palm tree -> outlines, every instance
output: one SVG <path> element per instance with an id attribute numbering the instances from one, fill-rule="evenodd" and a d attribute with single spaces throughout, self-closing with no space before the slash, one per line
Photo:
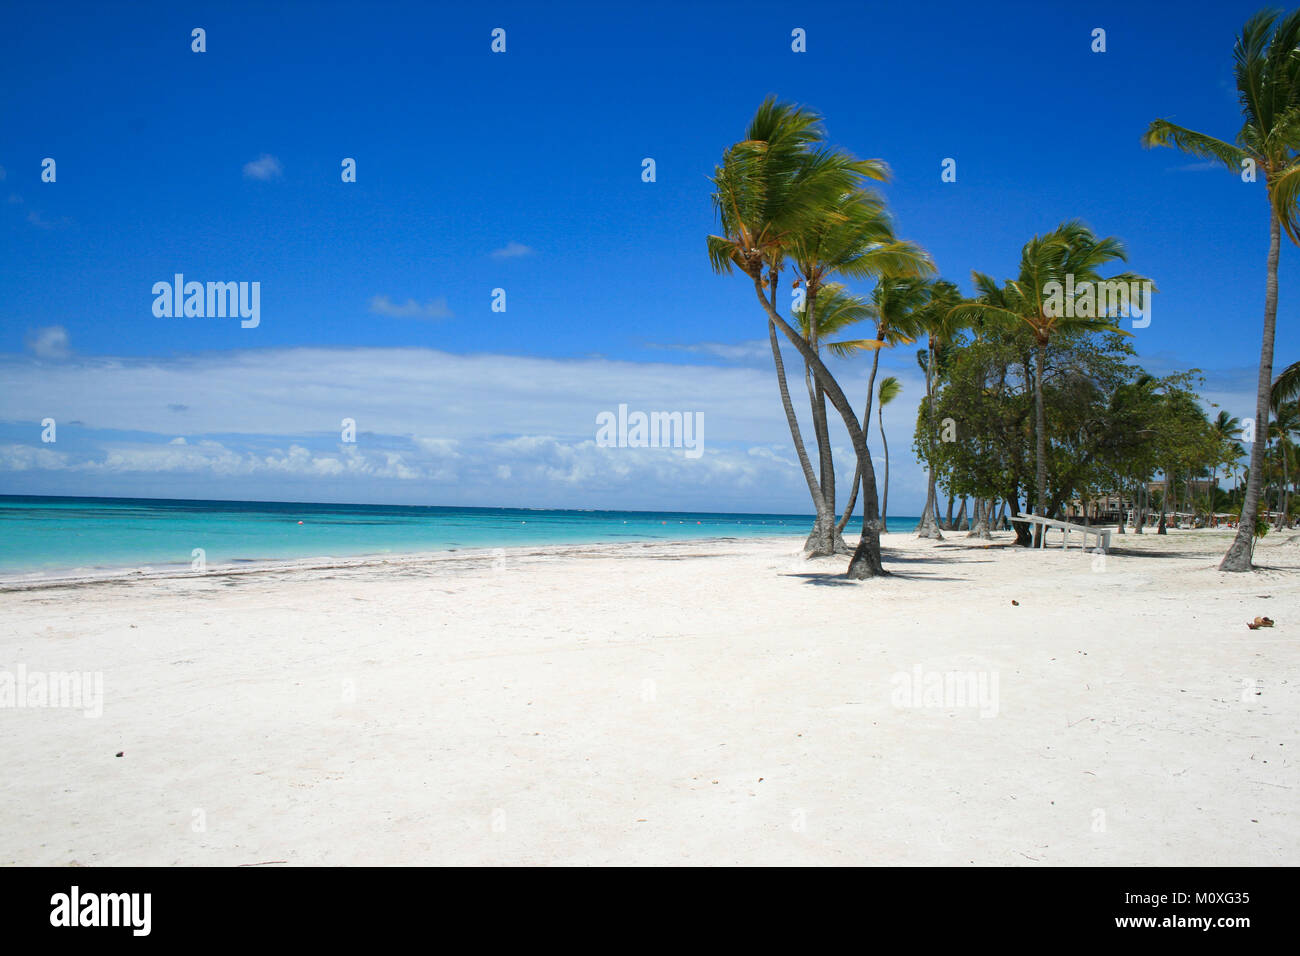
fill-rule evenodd
<path id="1" fill-rule="evenodd" d="M 963 300 L 955 283 L 940 279 L 930 284 L 926 303 L 914 314 L 917 327 L 927 335 L 927 349 L 918 351 L 917 360 L 925 375 L 926 388 L 925 405 L 928 417 L 927 480 L 927 501 L 917 530 L 918 536 L 939 540 L 943 540 L 938 521 L 938 511 L 933 462 L 933 440 L 936 429 L 935 413 L 935 393 L 945 351 L 964 326 L 964 319 L 953 309 Z"/>
<path id="2" fill-rule="evenodd" d="M 1249 167 L 1263 173 L 1269 205 L 1270 229 L 1263 330 L 1258 377 L 1256 416 L 1257 427 L 1265 431 L 1269 420 L 1281 232 L 1284 227 L 1294 243 L 1298 240 L 1297 199 L 1300 195 L 1300 162 L 1295 147 L 1300 118 L 1300 10 L 1284 15 L 1267 9 L 1252 16 L 1243 27 L 1234 45 L 1234 72 L 1244 121 L 1234 144 L 1184 128 L 1162 119 L 1153 122 L 1143 137 L 1144 146 L 1169 146 L 1200 157 L 1219 161 L 1236 174 Z M 1237 534 L 1219 567 L 1226 572 L 1252 570 L 1251 552 L 1264 474 L 1265 439 L 1252 443 L 1250 473 Z"/>
<path id="3" fill-rule="evenodd" d="M 797 236 L 818 226 L 829 210 L 863 178 L 886 179 L 888 170 L 880 161 L 860 161 L 820 146 L 823 135 L 820 117 L 811 111 L 778 102 L 770 96 L 759 108 L 746 131 L 746 138 L 725 151 L 722 164 L 715 168 L 713 204 L 722 226 L 722 236 L 708 236 L 709 257 L 715 272 L 730 272 L 734 263 L 751 278 L 769 316 L 769 338 L 782 401 L 796 451 L 821 528 L 834 523 L 834 512 L 827 507 L 820 483 L 809 461 L 789 393 L 776 329 L 785 324 L 776 313 L 779 275 L 789 248 Z"/>
<path id="4" fill-rule="evenodd" d="M 872 364 L 868 381 L 868 395 L 863 417 L 864 434 L 869 433 L 869 421 L 881 349 L 902 344 L 911 344 L 920 333 L 919 311 L 930 298 L 930 283 L 918 278 L 887 278 L 878 282 L 872 293 L 868 314 L 875 320 L 876 331 L 874 339 L 838 341 L 829 344 L 832 353 L 840 357 L 847 357 L 861 350 L 871 350 Z M 854 485 L 847 505 L 836 527 L 841 529 L 847 524 L 856 503 L 860 473 L 855 473 Z"/>
<path id="5" fill-rule="evenodd" d="M 1232 416 L 1225 410 L 1221 410 L 1210 425 L 1218 453 L 1211 465 L 1210 522 L 1212 526 L 1217 525 L 1215 517 L 1214 493 L 1217 488 L 1217 470 L 1220 464 L 1225 465 L 1234 460 L 1232 456 L 1233 446 L 1241 434 L 1240 420 Z"/>
<path id="6" fill-rule="evenodd" d="M 889 376 L 880 381 L 878 399 L 878 417 L 881 438 L 884 449 L 885 468 L 881 509 L 881 520 L 882 526 L 887 525 L 887 505 L 889 482 L 889 452 L 883 422 L 883 408 L 895 399 L 902 390 L 901 385 L 896 377 Z"/>
<path id="7" fill-rule="evenodd" d="M 1275 408 L 1287 402 L 1300 400 L 1300 361 L 1296 361 L 1278 374 L 1270 389 L 1270 405 Z"/>
<path id="8" fill-rule="evenodd" d="M 849 577 L 859 579 L 885 573 L 880 560 L 878 502 L 874 470 L 862 428 L 844 393 L 815 350 L 776 310 L 777 292 L 781 270 L 800 238 L 814 232 L 827 220 L 845 217 L 840 205 L 845 196 L 855 192 L 864 178 L 884 179 L 888 171 L 882 162 L 857 160 L 841 151 L 821 147 L 820 118 L 813 112 L 767 98 L 749 125 L 746 138 L 730 147 L 715 170 L 713 204 L 723 232 L 706 238 L 710 260 L 715 272 L 730 273 L 736 266 L 751 280 L 756 297 L 768 320 L 775 353 L 775 330 L 779 330 L 801 355 L 828 399 L 840 414 L 861 467 L 864 504 L 863 530 L 847 572 Z M 824 527 L 833 527 L 834 513 L 826 520 L 826 502 L 805 455 L 801 463 Z"/>
<path id="9" fill-rule="evenodd" d="M 795 311 L 800 333 L 810 346 L 820 353 L 822 345 L 828 345 L 835 354 L 840 354 L 839 343 L 826 342 L 826 338 L 840 333 L 846 328 L 872 317 L 871 305 L 863 298 L 849 293 L 841 283 L 829 283 L 821 286 L 813 304 L 806 299 L 804 308 Z M 821 469 L 820 491 L 827 510 L 833 517 L 835 494 L 833 463 L 831 457 L 823 390 L 815 385 L 810 369 L 805 362 L 805 379 L 812 405 Z M 811 557 L 848 551 L 840 536 L 844 523 L 835 524 L 830 541 L 820 515 L 805 543 L 804 549 Z M 858 475 L 851 496 L 856 499 Z"/>
<path id="10" fill-rule="evenodd" d="M 1300 435 L 1300 404 L 1291 401 L 1273 409 L 1274 417 L 1269 429 L 1270 437 L 1276 441 L 1276 451 L 1280 467 L 1279 504 L 1279 516 L 1276 523 L 1276 529 L 1280 530 L 1285 526 L 1289 511 L 1289 493 L 1288 489 L 1292 479 L 1292 459 L 1295 448 L 1294 438 Z"/>
<path id="11" fill-rule="evenodd" d="M 1018 279 L 1007 280 L 1000 288 L 992 277 L 976 272 L 971 273 L 979 295 L 954 307 L 953 312 L 973 323 L 994 321 L 1011 327 L 1025 322 L 1034 336 L 1036 348 L 1036 369 L 1034 379 L 1036 427 L 1036 478 L 1034 514 L 1044 515 L 1047 502 L 1047 430 L 1043 390 L 1047 369 L 1047 348 L 1054 336 L 1075 331 L 1110 332 L 1128 335 L 1115 325 L 1113 316 L 1091 314 L 1104 310 L 1099 307 L 1083 308 L 1083 295 L 1096 296 L 1094 283 L 1107 282 L 1133 283 L 1150 281 L 1127 272 L 1104 279 L 1097 270 L 1109 262 L 1127 260 L 1122 244 L 1115 237 L 1098 238 L 1082 222 L 1075 220 L 1063 223 L 1045 236 L 1035 236 L 1023 248 Z M 1042 532 L 1042 525 L 1036 526 L 1035 543 Z"/>
<path id="12" fill-rule="evenodd" d="M 833 275 L 855 278 L 880 277 L 884 275 L 921 275 L 933 270 L 929 257 L 918 245 L 896 238 L 882 199 L 872 193 L 859 189 L 839 196 L 821 219 L 792 237 L 787 252 L 797 276 L 796 283 L 804 285 L 806 319 L 803 323 L 806 342 L 815 351 L 820 350 L 820 322 L 816 321 L 819 294 Z M 828 521 L 820 514 L 812 535 L 819 540 L 814 553 L 828 553 L 835 549 L 839 526 L 835 522 L 835 493 L 834 474 L 823 387 L 816 382 L 806 364 L 805 375 L 819 451 L 822 495 Z M 869 428 L 869 416 L 863 420 L 864 436 Z"/>

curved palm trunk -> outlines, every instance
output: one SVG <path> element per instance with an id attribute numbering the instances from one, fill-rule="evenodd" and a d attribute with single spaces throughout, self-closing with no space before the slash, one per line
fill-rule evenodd
<path id="1" fill-rule="evenodd" d="M 926 368 L 926 391 L 927 413 L 930 426 L 927 444 L 930 452 L 927 464 L 927 500 L 917 530 L 917 537 L 944 540 L 939 527 L 937 515 L 937 498 L 933 466 L 933 449 L 935 417 L 933 390 L 934 346 L 931 338 L 928 344 L 928 356 Z"/>
<path id="2" fill-rule="evenodd" d="M 874 390 L 874 384 L 877 376 L 880 348 L 873 350 L 873 360 L 869 379 L 868 396 L 863 418 L 863 426 L 864 436 L 869 435 L 869 417 L 873 402 Z M 836 526 L 837 533 L 843 530 L 851 516 L 855 506 L 861 477 L 860 466 L 855 469 L 854 479 L 848 502 L 844 512 Z M 882 333 L 878 329 L 877 334 L 878 339 L 882 337 Z M 881 433 L 883 441 L 883 420 L 881 426 Z M 882 521 L 884 513 L 884 508 L 882 503 Z M 887 485 L 885 492 L 887 498 Z"/>
<path id="3" fill-rule="evenodd" d="M 780 394 L 798 459 L 818 514 L 825 510 L 820 487 L 803 443 L 798 422 L 789 393 L 785 369 L 774 324 L 769 320 L 769 337 L 776 370 Z"/>
<path id="4" fill-rule="evenodd" d="M 883 492 L 881 508 L 881 520 L 882 530 L 887 531 L 887 505 L 889 482 L 889 456 L 883 421 L 883 405 L 878 407 L 878 417 L 880 428 L 880 435 L 884 451 L 885 470 Z M 873 366 L 873 381 L 875 371 Z"/>
<path id="5" fill-rule="evenodd" d="M 1047 343 L 1045 339 L 1040 338 L 1036 349 L 1037 369 L 1035 378 L 1036 454 L 1036 491 L 1035 514 L 1045 517 L 1046 495 L 1046 434 L 1045 409 L 1043 395 L 1043 382 L 1045 370 Z M 1042 524 L 1035 524 L 1034 533 L 1034 544 L 1039 546 L 1044 527 Z"/>
<path id="6" fill-rule="evenodd" d="M 814 380 L 810 369 L 805 362 L 805 378 L 809 396 L 819 457 L 820 486 L 822 503 L 819 507 L 816 519 L 805 544 L 805 550 L 811 557 L 831 555 L 837 553 L 850 553 L 841 535 L 842 524 L 836 522 L 834 465 L 830 441 L 824 391 Z M 855 485 L 861 476 L 855 475 Z"/>
<path id="7" fill-rule="evenodd" d="M 751 275 L 757 297 L 772 323 L 781 331 L 811 367 L 831 403 L 841 415 L 862 469 L 863 523 L 862 532 L 847 571 L 847 578 L 860 579 L 887 574 L 881 563 L 879 534 L 880 528 L 878 509 L 879 503 L 873 465 L 864 435 L 852 407 L 837 383 L 816 354 L 796 331 L 779 314 L 763 293 L 762 278 L 757 275 Z"/>
<path id="8" fill-rule="evenodd" d="M 1250 472 L 1241 512 L 1241 519 L 1233 542 L 1219 566 L 1222 571 L 1252 571 L 1253 539 L 1264 470 L 1264 450 L 1271 399 L 1272 372 L 1278 289 L 1277 269 L 1280 252 L 1280 222 L 1274 213 L 1270 202 L 1270 242 L 1267 265 L 1265 312 L 1257 390 L 1256 430 L 1264 430 L 1263 436 L 1257 433 L 1251 449 Z"/>
<path id="9" fill-rule="evenodd" d="M 818 449 L 821 496 L 814 525 L 804 546 L 809 557 L 828 556 L 837 553 L 848 553 L 848 549 L 841 537 L 835 518 L 835 483 L 833 457 L 829 435 L 824 392 L 820 383 L 815 381 L 807 362 L 805 362 L 805 379 Z M 816 289 L 809 289 L 806 304 L 810 347 L 815 353 L 820 351 L 816 322 Z"/>

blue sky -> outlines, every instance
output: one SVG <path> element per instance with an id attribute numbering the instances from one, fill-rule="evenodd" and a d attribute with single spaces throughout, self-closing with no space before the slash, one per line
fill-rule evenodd
<path id="1" fill-rule="evenodd" d="M 527 506 L 802 511 L 808 507 L 775 390 L 764 322 L 743 279 L 713 276 L 704 251 L 712 167 L 767 93 L 821 110 L 833 143 L 891 164 L 895 180 L 884 188 L 901 234 L 929 248 L 944 275 L 969 288 L 970 269 L 1009 276 L 1026 239 L 1074 216 L 1127 243 L 1131 267 L 1159 283 L 1152 323 L 1134 341 L 1149 369 L 1205 368 L 1207 396 L 1240 417 L 1252 415 L 1268 231 L 1263 189 L 1170 150 L 1143 151 L 1139 135 L 1156 116 L 1231 139 L 1240 123 L 1231 77 L 1231 40 L 1256 4 L 1219 2 L 1151 6 L 1007 4 L 366 4 L 6 4 L 0 22 L 0 492 L 262 498 Z M 618 407 L 704 412 L 706 453 L 696 461 L 675 450 L 594 448 L 595 414 Z M 179 272 L 196 281 L 260 281 L 262 322 L 153 316 L 151 286 Z M 890 429 L 893 513 L 918 513 L 924 484 L 909 447 L 920 382 L 911 348 L 882 359 L 905 383 Z M 1293 362 L 1300 347 L 1289 303 L 1300 274 L 1293 246 L 1283 248 L 1277 363 Z M 837 367 L 856 404 L 865 396 L 862 364 Z M 340 444 L 340 418 L 356 418 L 358 442 Z M 342 158 L 357 159 L 357 183 L 340 182 Z M 42 418 L 58 421 L 58 442 L 40 442 Z M 940 182 L 943 158 L 957 159 L 958 182 Z M 40 181 L 43 157 L 57 160 L 57 182 Z M 807 53 L 791 52 L 793 28 L 807 30 Z M 192 28 L 206 29 L 207 52 L 191 52 Z M 490 311 L 492 289 L 506 289 L 507 312 Z M 1090 51 L 1094 27 L 1106 29 L 1107 52 Z M 657 181 L 641 182 L 642 158 L 655 158 Z M 495 27 L 506 29 L 506 53 L 490 52 Z"/>

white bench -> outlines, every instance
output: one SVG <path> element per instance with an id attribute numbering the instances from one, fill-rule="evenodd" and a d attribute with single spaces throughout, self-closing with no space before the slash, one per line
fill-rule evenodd
<path id="1" fill-rule="evenodd" d="M 1096 540 L 1098 548 L 1103 552 L 1108 552 L 1110 547 L 1111 529 L 1076 524 L 1031 514 L 1018 514 L 1013 520 L 1023 521 L 1044 526 L 1039 541 L 1038 548 L 1046 547 L 1046 533 L 1049 528 L 1063 530 L 1063 548 L 1068 548 L 1069 537 L 1072 532 L 1079 533 L 1081 540 L 1080 549 L 1086 550 L 1088 535 L 1092 535 Z"/>

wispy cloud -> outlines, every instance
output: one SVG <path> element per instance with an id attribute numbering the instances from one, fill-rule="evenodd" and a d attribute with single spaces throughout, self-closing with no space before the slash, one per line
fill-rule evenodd
<path id="1" fill-rule="evenodd" d="M 48 494 L 164 492 L 184 475 L 187 495 L 270 497 L 289 493 L 278 481 L 293 479 L 293 492 L 310 501 L 331 493 L 349 500 L 397 500 L 459 504 L 513 503 L 539 507 L 663 507 L 735 510 L 807 510 L 806 495 L 770 371 L 742 366 L 709 366 L 597 359 L 554 359 L 494 354 L 460 355 L 420 348 L 290 348 L 247 350 L 154 359 L 100 357 L 50 365 L 17 356 L 0 357 L 0 490 L 20 490 L 39 484 Z M 596 446 L 596 416 L 625 403 L 633 410 L 698 412 L 704 414 L 704 457 L 688 460 L 680 449 Z M 907 460 L 913 415 L 899 414 L 886 422 L 893 456 L 891 475 L 900 512 L 906 511 L 915 465 Z M 76 446 L 42 446 L 26 424 L 48 416 L 62 422 L 84 421 Z M 845 383 L 850 400 L 859 406 L 865 397 L 863 382 Z M 356 421 L 357 443 L 341 441 L 341 421 Z M 851 479 L 852 457 L 844 450 L 845 483 Z M 187 443 L 174 443 L 181 421 Z M 327 482 L 346 480 L 346 491 Z"/>
<path id="2" fill-rule="evenodd" d="M 492 258 L 499 259 L 503 259 L 521 257 L 531 255 L 535 252 L 531 247 L 511 240 L 505 247 L 495 250 L 490 254 Z"/>
<path id="3" fill-rule="evenodd" d="M 371 300 L 369 307 L 371 313 L 397 318 L 408 318 L 438 320 L 454 317 L 444 297 L 421 304 L 411 297 L 404 303 L 396 303 L 385 295 L 376 295 Z"/>
<path id="4" fill-rule="evenodd" d="M 38 358 L 47 359 L 64 359 L 70 355 L 69 338 L 67 331 L 63 326 L 52 326 L 35 329 L 29 332 L 25 339 L 25 344 L 29 351 Z"/>
<path id="5" fill-rule="evenodd" d="M 1172 171 L 1184 172 L 1215 171 L 1225 171 L 1226 167 L 1220 162 L 1216 160 L 1205 160 L 1172 167 Z"/>
<path id="6" fill-rule="evenodd" d="M 281 178 L 283 170 L 280 162 L 275 156 L 264 154 L 256 160 L 250 161 L 243 166 L 243 173 L 245 178 L 263 181 L 268 181 Z"/>
<path id="7" fill-rule="evenodd" d="M 725 343 L 711 342 L 680 344 L 669 344 L 649 343 L 648 347 L 659 350 L 676 351 L 708 356 L 734 362 L 753 362 L 771 358 L 770 342 L 762 338 L 735 343 Z"/>
<path id="8" fill-rule="evenodd" d="M 42 213 L 36 210 L 28 211 L 26 218 L 27 222 L 36 227 L 45 230 L 52 230 L 59 226 L 67 225 L 70 221 L 67 217 L 63 217 L 57 220 L 53 221 L 45 219 Z"/>

